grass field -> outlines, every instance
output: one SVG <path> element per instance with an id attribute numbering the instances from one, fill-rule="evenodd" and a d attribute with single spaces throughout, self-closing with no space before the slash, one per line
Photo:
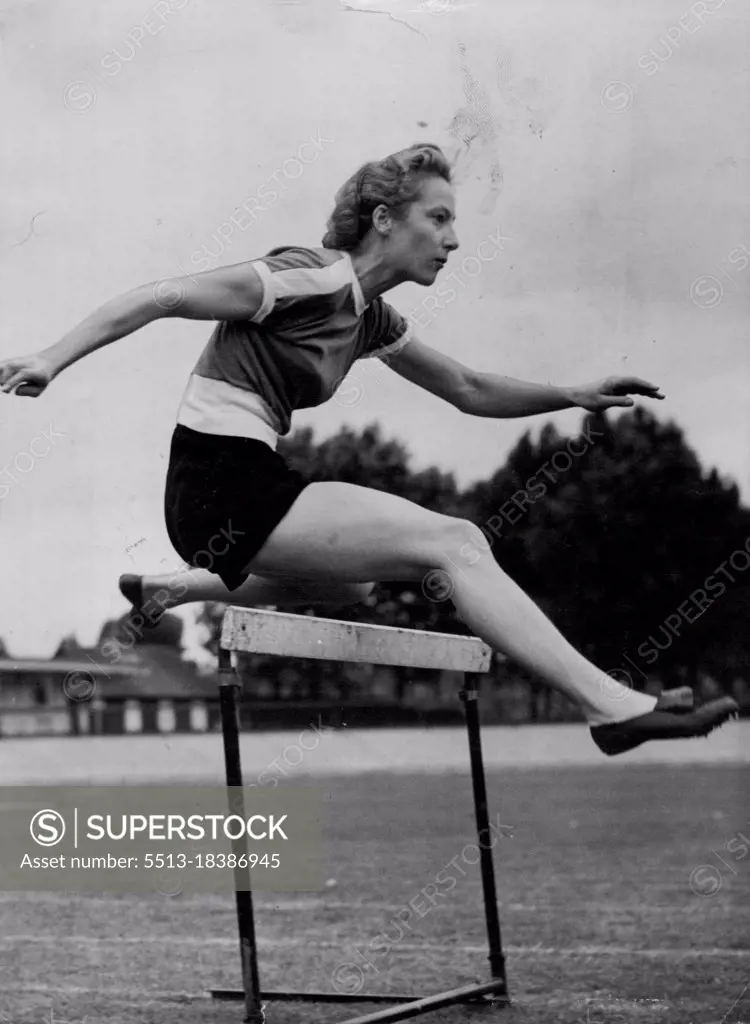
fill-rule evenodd
<path id="1" fill-rule="evenodd" d="M 727 845 L 739 830 L 750 834 L 747 768 L 742 764 L 624 765 L 601 762 L 600 771 L 588 766 L 507 768 L 488 771 L 491 817 L 513 828 L 495 847 L 502 927 L 513 1006 L 503 1009 L 454 1007 L 420 1017 L 427 1022 L 505 1021 L 509 1024 L 736 1024 L 750 1021 L 750 857 L 728 852 Z M 334 989 L 334 972 L 344 964 L 357 964 L 335 974 L 342 992 L 361 978 L 365 991 L 412 991 L 424 994 L 487 977 L 478 868 L 466 865 L 460 853 L 473 834 L 469 775 L 453 771 L 443 774 L 381 772 L 294 779 L 289 783 L 325 787 L 326 875 L 336 882 L 321 893 L 256 895 L 261 974 L 265 987 Z M 0 892 L 0 1021 L 12 1024 L 83 1022 L 90 1024 L 208 1024 L 242 1020 L 241 1004 L 213 1003 L 204 995 L 210 987 L 238 987 L 239 971 L 233 897 L 217 895 L 72 895 Z M 331 1024 L 355 1015 L 351 1008 L 275 1003 L 267 1007 L 268 1024 Z M 421 918 L 414 916 L 402 930 L 393 917 L 454 858 L 456 885 Z M 388 955 L 370 953 L 371 967 L 360 954 L 380 933 L 390 939 Z M 692 890 L 690 877 L 700 865 L 710 865 L 714 874 L 699 874 Z"/>

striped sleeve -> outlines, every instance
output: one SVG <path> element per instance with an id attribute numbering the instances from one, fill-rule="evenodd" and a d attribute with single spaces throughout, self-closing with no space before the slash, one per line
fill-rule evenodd
<path id="1" fill-rule="evenodd" d="M 412 337 L 411 323 L 388 303 L 379 298 L 372 303 L 373 316 L 369 326 L 367 342 L 364 350 L 360 358 L 384 357 L 401 350 Z"/>
<path id="2" fill-rule="evenodd" d="M 289 323 L 289 316 L 303 320 L 317 319 L 333 313 L 337 306 L 342 291 L 352 290 L 347 275 L 347 266 L 342 259 L 329 264 L 322 261 L 314 251 L 300 247 L 285 247 L 273 250 L 263 257 L 250 261 L 259 276 L 263 287 L 263 296 L 260 308 L 251 320 L 256 323 L 274 322 L 280 318 Z"/>

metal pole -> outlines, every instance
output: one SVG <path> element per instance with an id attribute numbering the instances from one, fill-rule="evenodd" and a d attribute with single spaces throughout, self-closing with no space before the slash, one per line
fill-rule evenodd
<path id="1" fill-rule="evenodd" d="M 232 667 L 231 652 L 219 647 L 219 666 L 220 680 L 219 689 L 228 802 L 231 811 L 245 817 L 244 800 L 239 741 L 239 718 L 238 695 L 241 684 Z M 246 1014 L 245 1019 L 246 1024 L 265 1024 L 265 1016 L 262 1006 L 258 970 L 252 896 L 249 886 L 250 876 L 249 868 L 236 866 L 234 870 L 236 905 L 239 932 L 242 978 Z M 248 863 L 247 837 L 244 832 L 240 838 L 232 840 L 232 849 L 237 859 L 235 864 Z M 240 889 L 240 884 L 246 884 L 248 888 Z M 236 787 L 233 796 L 232 787 Z"/>
<path id="2" fill-rule="evenodd" d="M 482 755 L 478 708 L 478 691 L 477 678 L 474 673 L 464 673 L 464 687 L 460 694 L 465 709 L 471 766 L 473 792 L 479 849 L 485 913 L 489 948 L 489 957 L 492 977 L 503 981 L 503 995 L 507 995 L 507 984 L 505 962 L 502 946 L 495 881 L 492 848 L 489 841 L 491 832 L 489 823 L 485 776 Z"/>

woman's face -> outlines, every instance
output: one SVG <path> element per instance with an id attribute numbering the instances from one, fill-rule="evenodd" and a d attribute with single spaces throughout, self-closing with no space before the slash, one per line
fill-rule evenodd
<path id="1" fill-rule="evenodd" d="M 392 229 L 388 246 L 389 255 L 398 268 L 406 273 L 406 279 L 425 285 L 432 284 L 451 252 L 458 248 L 458 241 L 453 226 L 455 218 L 455 207 L 452 187 L 442 177 L 431 175 L 424 178 L 418 198 L 405 208 L 403 216 L 392 219 Z"/>

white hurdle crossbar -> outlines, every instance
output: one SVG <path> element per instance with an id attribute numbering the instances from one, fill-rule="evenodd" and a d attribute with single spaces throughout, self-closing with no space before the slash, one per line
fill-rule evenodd
<path id="1" fill-rule="evenodd" d="M 219 645 L 220 701 L 227 787 L 232 809 L 244 817 L 239 739 L 239 696 L 242 684 L 232 665 L 232 652 L 240 652 L 464 672 L 464 685 L 460 695 L 465 708 L 489 952 L 491 980 L 427 996 L 260 991 L 254 916 L 248 869 L 235 868 L 236 900 L 243 988 L 239 990 L 215 989 L 210 994 L 217 999 L 245 1001 L 245 1024 L 265 1024 L 264 1000 L 349 1003 L 398 1003 L 388 1008 L 354 1018 L 341 1024 L 383 1024 L 403 1020 L 459 1002 L 487 1007 L 489 1000 L 509 1003 L 504 956 L 502 949 L 490 833 L 478 711 L 478 675 L 489 670 L 493 649 L 477 638 L 229 606 L 224 614 Z M 243 863 L 240 855 L 248 853 L 246 835 L 232 842 L 238 863 Z M 239 790 L 233 799 L 231 789 Z"/>

